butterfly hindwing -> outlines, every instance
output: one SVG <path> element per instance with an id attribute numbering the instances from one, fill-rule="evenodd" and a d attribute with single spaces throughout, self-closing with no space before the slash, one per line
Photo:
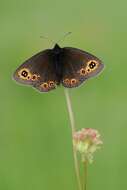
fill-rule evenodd
<path id="1" fill-rule="evenodd" d="M 101 61 L 100 59 L 91 54 L 86 52 L 79 49 L 69 47 L 65 47 L 64 49 L 63 47 L 64 56 L 62 57 L 64 57 L 62 61 L 63 67 L 63 76 L 62 81 L 61 81 L 64 87 L 70 88 L 77 87 L 86 80 L 92 77 L 97 75 L 103 68 L 104 66 Z"/>
<path id="2" fill-rule="evenodd" d="M 45 50 L 33 56 L 22 64 L 15 72 L 13 76 L 14 79 L 18 82 L 22 84 L 31 85 L 37 89 L 42 92 L 47 92 L 51 90 L 56 88 L 57 84 L 57 76 L 56 76 L 53 62 L 52 57 L 52 51 L 50 50 Z"/>

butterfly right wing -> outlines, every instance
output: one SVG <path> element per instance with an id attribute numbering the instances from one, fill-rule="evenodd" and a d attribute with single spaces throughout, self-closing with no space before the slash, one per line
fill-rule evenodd
<path id="1" fill-rule="evenodd" d="M 70 88 L 77 87 L 83 83 L 83 82 L 92 77 L 97 75 L 102 70 L 104 66 L 102 63 L 102 61 L 93 55 L 89 53 L 76 48 L 66 47 L 64 48 L 63 49 L 63 55 L 64 55 L 62 60 L 63 68 L 63 77 L 61 82 L 64 87 Z"/>
<path id="2" fill-rule="evenodd" d="M 56 88 L 57 84 L 57 78 L 55 70 L 53 63 L 52 55 L 52 51 L 49 49 L 47 49 L 33 56 L 22 64 L 15 72 L 13 76 L 14 80 L 15 80 L 19 83 L 28 85 L 32 85 L 35 88 L 41 92 L 47 92 Z"/>

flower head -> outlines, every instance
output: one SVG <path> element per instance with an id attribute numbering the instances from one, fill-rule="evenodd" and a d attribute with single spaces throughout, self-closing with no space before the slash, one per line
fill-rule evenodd
<path id="1" fill-rule="evenodd" d="M 81 154 L 82 160 L 83 162 L 87 161 L 91 163 L 92 163 L 93 159 L 93 153 L 101 146 L 103 142 L 101 141 L 99 132 L 97 130 L 90 128 L 84 128 L 79 131 L 75 132 L 74 131 L 73 139 L 73 143 L 76 150 L 77 151 Z"/>

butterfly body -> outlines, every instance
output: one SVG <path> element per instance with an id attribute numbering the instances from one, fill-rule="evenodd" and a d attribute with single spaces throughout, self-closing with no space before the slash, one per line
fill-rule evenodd
<path id="1" fill-rule="evenodd" d="M 57 44 L 55 44 L 54 48 L 45 50 L 33 56 L 22 64 L 15 72 L 13 76 L 14 79 L 18 82 L 24 84 L 33 86 L 41 92 L 47 92 L 54 89 L 59 85 L 61 84 L 65 87 L 69 88 L 73 88 L 78 86 L 88 79 L 92 77 L 97 75 L 103 68 L 104 66 L 101 61 L 101 60 L 91 54 L 76 48 L 66 47 L 62 48 Z"/>
<path id="2" fill-rule="evenodd" d="M 53 56 L 52 64 L 54 64 L 54 70 L 55 70 L 58 81 L 58 83 L 59 85 L 62 79 L 62 76 L 64 67 L 63 66 L 65 65 L 62 64 L 62 60 L 64 56 L 64 52 L 62 48 L 60 48 L 60 47 L 57 43 L 51 51 L 52 51 L 52 58 Z"/>

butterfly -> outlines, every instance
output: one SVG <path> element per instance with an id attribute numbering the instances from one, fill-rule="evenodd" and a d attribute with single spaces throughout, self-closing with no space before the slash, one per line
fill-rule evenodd
<path id="1" fill-rule="evenodd" d="M 101 72 L 104 67 L 102 61 L 93 55 L 89 53 L 79 49 L 70 47 L 66 47 L 62 48 L 57 44 L 56 43 L 52 50 L 51 49 L 47 49 L 38 53 L 27 60 L 20 66 L 18 67 L 14 73 L 13 78 L 18 82 L 22 84 L 29 85 L 30 85 L 35 88 L 41 92 L 48 92 L 54 89 L 61 84 L 65 87 L 68 88 L 72 88 L 80 86 L 83 82 L 90 78 L 95 76 L 99 73 Z"/>

